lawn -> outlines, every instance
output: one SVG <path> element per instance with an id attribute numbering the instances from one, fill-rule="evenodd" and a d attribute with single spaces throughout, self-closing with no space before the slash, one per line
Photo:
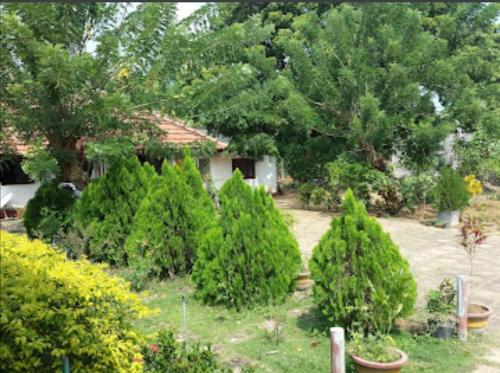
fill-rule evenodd
<path id="1" fill-rule="evenodd" d="M 238 312 L 221 307 L 212 307 L 204 305 L 193 298 L 193 287 L 188 278 L 178 278 L 173 280 L 151 284 L 148 290 L 140 294 L 147 306 L 158 309 L 157 313 L 139 322 L 137 326 L 143 333 L 150 334 L 162 328 L 171 328 L 177 332 L 180 337 L 183 333 L 182 310 L 181 302 L 182 294 L 186 294 L 187 302 L 187 326 L 190 344 L 198 340 L 204 343 L 211 343 L 213 350 L 217 352 L 223 360 L 235 367 L 251 363 L 258 372 L 329 372 L 329 349 L 328 326 L 314 307 L 311 296 L 303 293 L 297 293 L 284 304 L 257 308 L 250 311 Z M 450 373 L 471 371 L 487 343 L 486 337 L 472 335 L 466 345 L 456 340 L 442 341 L 426 336 L 415 336 L 405 333 L 397 333 L 394 337 L 398 346 L 409 354 L 410 361 L 404 372 L 421 372 Z M 278 336 L 266 332 L 264 326 L 269 319 L 280 320 L 285 324 Z"/>

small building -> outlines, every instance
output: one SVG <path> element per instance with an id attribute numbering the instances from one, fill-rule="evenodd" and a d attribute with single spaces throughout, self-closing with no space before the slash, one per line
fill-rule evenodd
<path id="1" fill-rule="evenodd" d="M 233 171 L 238 168 L 248 184 L 254 187 L 263 186 L 268 193 L 277 193 L 277 166 L 275 157 L 266 155 L 259 158 L 242 157 L 226 152 L 228 143 L 210 136 L 203 130 L 192 128 L 180 120 L 165 116 L 153 115 L 149 118 L 166 134 L 159 138 L 160 142 L 179 147 L 190 146 L 209 141 L 215 144 L 216 153 L 208 158 L 198 158 L 196 161 L 201 173 L 206 179 L 210 179 L 216 189 L 220 189 L 226 180 L 231 177 Z M 13 143 L 16 155 L 0 170 L 0 184 L 1 208 L 16 208 L 25 207 L 27 203 L 34 195 L 39 185 L 30 181 L 21 168 L 22 157 L 28 150 L 27 146 L 16 140 Z M 96 177 L 105 172 L 105 167 L 95 165 L 90 171 L 91 177 Z M 159 166 L 162 160 L 150 161 Z M 149 160 L 139 155 L 144 162 Z"/>

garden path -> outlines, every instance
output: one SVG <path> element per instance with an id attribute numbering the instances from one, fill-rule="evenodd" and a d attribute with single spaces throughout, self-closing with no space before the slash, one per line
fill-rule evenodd
<path id="1" fill-rule="evenodd" d="M 457 237 L 458 229 L 444 229 L 431 226 L 426 226 L 413 219 L 397 218 L 377 218 L 382 226 L 391 236 L 395 243 L 399 245 L 402 253 L 408 260 L 412 271 L 416 277 L 418 286 L 418 305 L 423 305 L 425 294 L 429 289 L 437 287 L 441 280 L 445 277 L 455 278 L 456 274 L 467 274 L 469 270 L 467 255 L 458 243 Z M 500 233 L 490 233 L 485 243 L 478 251 L 474 266 L 473 297 L 475 301 L 491 305 L 496 312 L 489 326 L 489 332 L 497 336 L 500 342 Z M 311 255 L 313 248 L 328 228 L 333 214 L 327 212 L 301 209 L 295 194 L 287 194 L 275 198 L 277 206 L 284 211 L 291 212 L 297 220 L 293 229 L 302 251 L 304 257 L 308 259 Z"/>

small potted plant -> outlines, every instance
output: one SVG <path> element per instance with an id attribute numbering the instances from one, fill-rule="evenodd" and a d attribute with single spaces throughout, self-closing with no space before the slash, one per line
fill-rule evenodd
<path id="1" fill-rule="evenodd" d="M 432 336 L 441 339 L 447 339 L 453 336 L 456 327 L 455 312 L 456 306 L 455 289 L 450 279 L 445 278 L 439 286 L 437 290 L 435 289 L 429 291 L 426 296 L 426 308 L 430 315 L 427 321 L 428 330 Z"/>
<path id="2" fill-rule="evenodd" d="M 357 373 L 388 372 L 395 373 L 400 372 L 402 367 L 406 364 L 408 357 L 404 352 L 396 348 L 394 341 L 389 335 L 369 335 L 365 337 L 360 333 L 353 333 L 349 349 L 349 353 L 356 366 Z"/>
<path id="3" fill-rule="evenodd" d="M 464 219 L 464 223 L 461 225 L 459 235 L 460 243 L 468 255 L 470 268 L 469 273 L 469 299 L 473 299 L 473 259 L 474 259 L 478 249 L 485 240 L 486 236 L 483 225 L 477 217 L 469 216 Z M 468 328 L 475 329 L 484 328 L 488 323 L 488 319 L 493 313 L 492 309 L 487 305 L 471 302 L 468 308 L 468 312 L 467 316 L 468 320 Z"/>
<path id="4" fill-rule="evenodd" d="M 441 172 L 437 183 L 433 191 L 434 200 L 433 205 L 438 210 L 437 223 L 446 227 L 453 227 L 459 225 L 460 211 L 468 204 L 470 196 L 467 190 L 467 186 L 464 180 L 456 171 L 449 167 L 445 167 Z"/>

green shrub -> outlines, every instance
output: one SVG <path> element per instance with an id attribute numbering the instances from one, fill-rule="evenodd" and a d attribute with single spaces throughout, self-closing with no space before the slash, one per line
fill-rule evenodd
<path id="1" fill-rule="evenodd" d="M 147 311 L 136 296 L 128 291 L 128 287 L 122 279 L 112 277 L 103 271 L 103 267 L 84 260 L 68 261 L 65 255 L 38 240 L 30 241 L 23 236 L 11 234 L 2 231 L 0 245 L 1 279 L 0 316 L 0 371 L 11 372 L 53 372 L 62 370 L 61 358 L 67 355 L 73 372 L 142 372 L 140 342 L 130 323 Z"/>
<path id="2" fill-rule="evenodd" d="M 47 242 L 51 242 L 56 235 L 61 229 L 65 230 L 69 224 L 70 216 L 70 212 L 75 200 L 71 192 L 58 188 L 58 182 L 54 180 L 40 186 L 35 195 L 28 203 L 23 220 L 27 233 L 30 238 L 39 238 Z"/>
<path id="3" fill-rule="evenodd" d="M 396 346 L 394 341 L 391 336 L 380 334 L 364 336 L 362 333 L 353 333 L 349 346 L 349 351 L 354 355 L 368 361 L 382 363 L 387 363 L 397 361 L 400 357 L 399 353 L 395 350 Z"/>
<path id="4" fill-rule="evenodd" d="M 380 198 L 381 199 L 377 200 L 374 207 L 380 213 L 386 213 L 392 215 L 394 215 L 401 211 L 404 206 L 404 202 L 402 197 L 399 191 L 399 185 L 396 181 L 392 181 L 380 187 L 377 193 Z"/>
<path id="5" fill-rule="evenodd" d="M 126 264 L 126 257 L 124 247 L 125 242 L 129 234 L 135 214 L 142 200 L 147 193 L 149 181 L 157 175 L 152 166 L 148 164 L 141 166 L 137 158 L 122 159 L 113 164 L 104 175 L 91 181 L 85 189 L 75 205 L 74 212 L 75 227 L 80 230 L 84 236 L 88 237 L 88 256 L 94 260 L 107 262 L 111 264 L 120 265 Z"/>
<path id="6" fill-rule="evenodd" d="M 315 188 L 314 184 L 310 183 L 303 183 L 299 188 L 299 199 L 302 206 L 303 207 L 309 207 L 311 201 L 311 197 L 313 192 Z"/>
<path id="7" fill-rule="evenodd" d="M 330 193 L 325 189 L 322 187 L 318 186 L 312 191 L 311 195 L 310 200 L 315 207 L 319 207 L 327 202 L 330 197 Z"/>
<path id="8" fill-rule="evenodd" d="M 212 227 L 216 225 L 216 211 L 213 200 L 209 193 L 208 189 L 204 183 L 200 172 L 193 161 L 190 154 L 189 148 L 186 147 L 182 164 L 180 169 L 182 178 L 188 186 L 188 191 L 194 199 L 194 213 L 198 220 L 199 220 L 197 232 L 199 236 L 198 241 L 203 241 L 208 230 Z M 196 244 L 198 245 L 202 242 Z"/>
<path id="9" fill-rule="evenodd" d="M 456 306 L 456 298 L 455 300 L 456 292 L 454 286 L 449 278 L 445 278 L 439 285 L 438 289 L 431 289 L 426 295 L 426 309 L 429 313 L 437 315 L 451 315 L 455 312 Z"/>
<path id="10" fill-rule="evenodd" d="M 433 191 L 433 199 L 434 197 L 433 206 L 439 211 L 450 211 L 461 210 L 468 205 L 468 203 L 470 196 L 467 190 L 467 185 L 463 178 L 454 170 L 450 167 L 446 167 L 441 170 L 441 172 Z"/>
<path id="11" fill-rule="evenodd" d="M 388 176 L 382 172 L 360 163 L 353 163 L 342 160 L 338 160 L 327 164 L 330 188 L 334 191 L 338 192 L 342 190 L 344 191 L 350 188 L 358 199 L 362 199 L 366 202 L 370 200 L 370 193 L 376 192 L 384 185 L 388 184 Z"/>
<path id="12" fill-rule="evenodd" d="M 189 185 L 184 181 L 182 172 L 176 165 L 173 169 L 166 160 L 162 167 L 162 175 L 157 177 L 152 183 L 153 187 L 142 202 L 134 218 L 131 233 L 125 244 L 129 265 L 136 271 L 134 283 L 138 284 L 141 279 L 151 277 L 164 278 L 179 273 L 185 273 L 191 270 L 196 256 L 197 247 L 202 243 L 210 225 L 214 225 L 216 217 L 214 208 L 209 212 L 209 206 L 200 202 L 201 194 L 196 200 Z M 211 203 L 208 196 L 206 202 Z"/>
<path id="13" fill-rule="evenodd" d="M 143 348 L 144 364 L 144 372 L 151 373 L 193 373 L 216 372 L 220 373 L 225 372 L 229 373 L 231 370 L 223 368 L 216 358 L 210 347 L 204 348 L 196 344 L 187 347 L 184 343 L 180 343 L 176 341 L 172 332 L 168 331 L 161 331 L 158 335 L 157 340 L 153 343 Z"/>
<path id="14" fill-rule="evenodd" d="M 256 304 L 283 300 L 294 287 L 295 277 L 301 266 L 300 254 L 297 243 L 272 199 L 262 188 L 254 190 L 244 182 L 240 172 L 236 171 L 224 185 L 219 194 L 221 206 L 220 215 L 220 227 L 212 228 L 208 234 L 204 244 L 200 247 L 198 259 L 193 270 L 193 280 L 196 284 L 198 297 L 211 304 L 220 303 L 239 308 Z"/>
<path id="15" fill-rule="evenodd" d="M 430 192 L 434 186 L 435 182 L 432 176 L 427 174 L 421 173 L 422 174 L 406 176 L 402 179 L 400 183 L 400 190 L 405 206 L 411 209 L 415 209 L 419 204 L 424 204 L 430 200 L 432 196 Z"/>
<path id="16" fill-rule="evenodd" d="M 397 246 L 393 243 L 388 234 L 384 232 L 378 222 L 367 214 L 363 204 L 354 198 L 352 191 L 348 190 L 345 196 L 342 216 L 332 220 L 331 226 L 314 249 L 309 265 L 312 277 L 315 282 L 313 289 L 314 299 L 323 313 L 333 325 L 340 325 L 350 330 L 360 328 L 366 331 L 386 331 L 390 329 L 395 318 L 407 315 L 412 312 L 416 297 L 416 283 L 409 270 L 408 263 L 401 255 Z"/>

